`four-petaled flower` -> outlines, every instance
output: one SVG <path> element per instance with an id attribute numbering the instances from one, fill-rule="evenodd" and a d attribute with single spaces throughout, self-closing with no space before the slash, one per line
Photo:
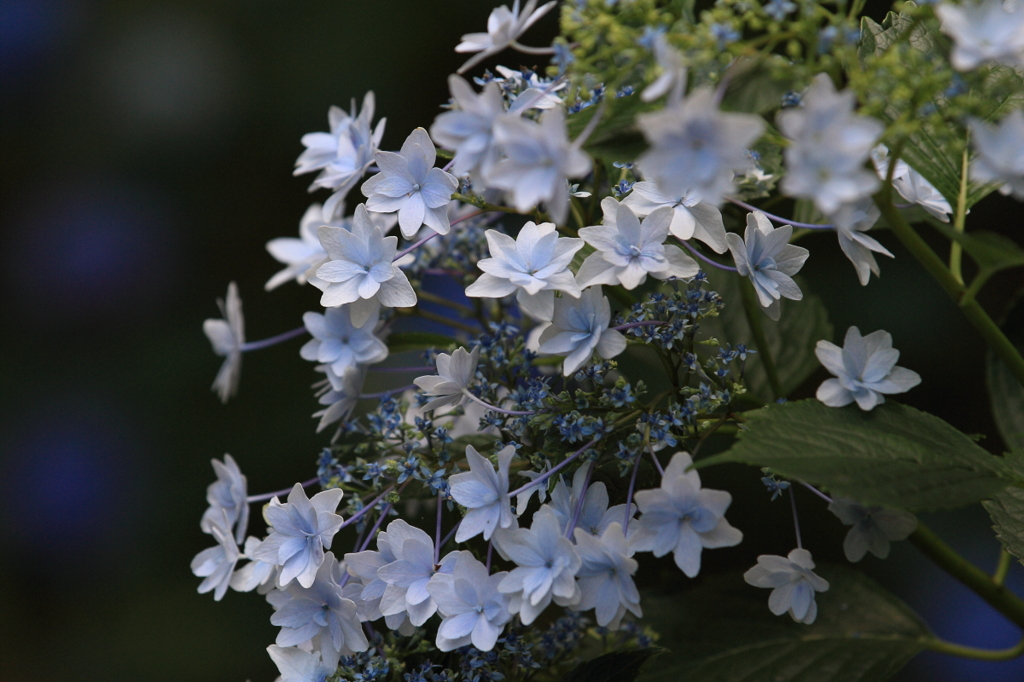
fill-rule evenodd
<path id="1" fill-rule="evenodd" d="M 778 320 L 781 313 L 780 299 L 784 297 L 793 300 L 802 300 L 803 294 L 792 278 L 810 255 L 806 249 L 788 243 L 794 229 L 789 224 L 776 229 L 762 212 L 748 213 L 744 239 L 734 233 L 727 234 L 728 244 L 740 275 L 750 278 L 759 300 L 769 318 Z"/>
<path id="2" fill-rule="evenodd" d="M 747 583 L 757 587 L 774 589 L 769 598 L 769 608 L 773 614 L 778 615 L 788 612 L 795 621 L 807 624 L 813 623 L 817 614 L 817 607 L 814 593 L 828 591 L 829 583 L 812 571 L 815 567 L 810 552 L 801 548 L 791 550 L 787 558 L 776 555 L 762 555 L 758 557 L 758 564 L 744 573 L 744 579 Z"/>
<path id="3" fill-rule="evenodd" d="M 893 348 L 891 334 L 880 329 L 863 337 L 857 327 L 853 326 L 847 330 L 842 349 L 827 340 L 818 340 L 815 351 L 817 357 L 827 370 L 837 377 L 823 382 L 817 391 L 816 398 L 830 407 L 842 407 L 855 401 L 862 410 L 868 411 L 886 400 L 882 394 L 893 394 L 906 392 L 920 383 L 921 377 L 914 371 L 895 365 L 899 358 L 900 352 Z"/>
<path id="4" fill-rule="evenodd" d="M 515 445 L 509 445 L 497 452 L 498 471 L 471 445 L 466 447 L 466 455 L 471 471 L 451 476 L 449 480 L 451 496 L 459 504 L 469 509 L 460 524 L 455 538 L 456 542 L 462 542 L 480 534 L 489 541 L 496 528 L 510 528 L 516 523 L 512 512 L 509 494 L 509 467 L 516 450 Z"/>
<path id="5" fill-rule="evenodd" d="M 308 312 L 303 315 L 303 323 L 313 338 L 300 348 L 300 354 L 303 359 L 329 365 L 334 375 L 341 377 L 345 372 L 355 368 L 359 365 L 367 365 L 383 361 L 388 355 L 387 345 L 373 334 L 378 321 L 379 313 L 375 310 L 361 327 L 357 327 L 351 323 L 349 307 L 327 308 L 325 313 Z"/>
<path id="6" fill-rule="evenodd" d="M 265 516 L 271 527 L 270 534 L 253 553 L 256 559 L 282 567 L 279 583 L 280 588 L 286 586 L 294 579 L 306 589 L 311 586 L 325 557 L 324 549 L 330 549 L 333 538 L 343 523 L 342 517 L 334 513 L 344 492 L 336 488 L 320 492 L 311 499 L 307 497 L 301 484 L 296 483 L 288 496 L 288 502 L 283 504 L 275 496 L 265 510 Z"/>

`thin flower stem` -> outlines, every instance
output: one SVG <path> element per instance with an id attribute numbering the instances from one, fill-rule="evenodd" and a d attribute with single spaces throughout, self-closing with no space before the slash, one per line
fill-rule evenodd
<path id="1" fill-rule="evenodd" d="M 789 495 L 791 503 L 797 546 L 798 549 L 802 549 L 802 541 L 794 492 L 794 489 L 790 486 Z"/>
<path id="2" fill-rule="evenodd" d="M 998 650 L 989 650 L 955 644 L 936 638 L 925 637 L 920 640 L 924 647 L 930 650 L 950 655 L 971 659 L 989 661 L 1005 661 L 1017 658 L 1024 654 L 1024 638 L 1015 646 L 1006 649 Z"/>
<path id="3" fill-rule="evenodd" d="M 834 224 L 817 224 L 794 221 L 785 218 L 765 211 L 757 207 L 737 199 L 729 197 L 723 197 L 728 201 L 736 205 L 751 211 L 756 211 L 761 213 L 771 220 L 777 223 L 807 229 L 816 230 L 833 230 L 837 228 Z"/>
<path id="4" fill-rule="evenodd" d="M 368 368 L 370 371 L 387 372 L 402 372 L 415 373 L 436 371 L 436 367 L 432 366 L 408 367 L 376 367 L 372 366 Z"/>
<path id="5" fill-rule="evenodd" d="M 584 145 L 589 137 L 596 129 L 602 118 L 607 105 L 607 99 L 604 99 L 599 105 L 584 129 L 576 139 L 572 143 L 575 148 L 579 149 Z"/>
<path id="6" fill-rule="evenodd" d="M 627 533 L 629 522 L 632 517 L 632 502 L 638 473 L 640 466 L 640 455 L 638 454 L 635 458 L 633 469 L 627 493 L 625 516 L 623 527 L 623 534 L 628 537 Z"/>
<path id="7" fill-rule="evenodd" d="M 968 152 L 966 147 L 962 154 L 961 181 L 958 196 L 953 228 L 956 232 L 962 234 L 965 228 L 966 202 L 968 187 Z M 964 282 L 962 274 L 962 247 L 960 243 L 954 240 L 950 245 L 949 268 L 954 278 L 963 286 Z"/>
<path id="8" fill-rule="evenodd" d="M 448 307 L 459 312 L 465 317 L 470 318 L 475 315 L 476 311 L 471 307 L 458 303 L 424 290 L 417 291 L 418 298 L 428 302 Z"/>
<path id="9" fill-rule="evenodd" d="M 374 393 L 362 394 L 359 395 L 359 399 L 376 399 L 381 398 L 416 387 L 415 384 L 410 384 L 396 388 Z"/>
<path id="10" fill-rule="evenodd" d="M 240 345 L 239 351 L 246 352 L 266 348 L 303 335 L 309 333 L 304 325 L 297 328 L 262 340 L 250 342 Z"/>
<path id="11" fill-rule="evenodd" d="M 397 253 L 393 260 L 393 262 L 397 261 L 403 257 L 439 235 L 440 233 L 435 232 L 416 242 L 410 246 Z"/>
<path id="12" fill-rule="evenodd" d="M 569 464 L 584 452 L 598 442 L 597 438 L 590 441 L 564 460 L 533 480 L 517 489 L 509 493 L 509 498 L 514 497 L 542 483 Z"/>
<path id="13" fill-rule="evenodd" d="M 418 308 L 413 312 L 409 314 L 417 316 L 451 327 L 458 329 L 475 336 L 479 334 L 480 330 L 470 325 L 432 312 Z"/>
<path id="14" fill-rule="evenodd" d="M 382 522 L 387 516 L 392 508 L 392 504 L 388 502 L 382 509 L 376 521 L 364 540 L 359 550 L 360 552 L 366 550 L 370 543 L 376 536 L 376 534 Z"/>
<path id="15" fill-rule="evenodd" d="M 655 465 L 659 473 L 663 476 L 664 474 L 664 469 L 659 460 L 652 447 L 649 442 L 647 448 Z"/>
<path id="16" fill-rule="evenodd" d="M 433 564 L 437 567 L 439 560 L 440 545 L 441 537 L 442 521 L 443 505 L 444 501 L 443 497 L 443 493 L 438 493 L 437 502 L 437 507 L 435 533 L 435 543 L 433 559 Z"/>
<path id="17" fill-rule="evenodd" d="M 492 560 L 493 548 L 493 536 L 492 539 L 488 541 L 488 546 L 486 562 L 486 570 L 489 575 L 490 572 Z"/>
<path id="18" fill-rule="evenodd" d="M 997 585 L 1003 586 L 1012 562 L 1012 556 L 1005 548 L 1001 548 L 998 562 L 996 570 L 991 580 Z"/>
<path id="19" fill-rule="evenodd" d="M 566 534 L 566 538 L 572 539 L 574 530 L 577 525 L 584 505 L 586 494 L 590 484 L 593 473 L 596 467 L 595 462 L 591 461 L 588 466 L 580 493 L 574 509 L 573 516 L 570 523 L 567 527 Z"/>
<path id="20" fill-rule="evenodd" d="M 610 328 L 613 330 L 618 331 L 622 331 L 637 327 L 650 326 L 658 326 L 667 324 L 667 322 L 658 320 L 653 320 L 649 321 L 641 321 L 624 324 Z"/>
<path id="21" fill-rule="evenodd" d="M 730 266 L 720 264 L 701 254 L 698 250 L 693 247 L 685 240 L 679 240 L 688 250 L 704 262 L 711 265 L 716 268 L 727 271 L 738 272 L 737 268 Z"/>
<path id="22" fill-rule="evenodd" d="M 832 504 L 832 498 L 823 493 L 813 486 L 801 480 L 798 480 L 799 483 L 817 496 L 822 499 L 826 502 Z"/>
<path id="23" fill-rule="evenodd" d="M 396 487 L 392 485 L 386 488 L 376 497 L 370 502 L 343 522 L 339 530 L 348 526 L 357 521 L 371 510 L 387 495 Z"/>
<path id="24" fill-rule="evenodd" d="M 271 498 L 287 494 L 291 491 L 294 486 L 280 490 L 268 493 L 250 496 L 246 498 L 246 503 L 252 503 L 270 500 Z M 302 487 L 306 488 L 318 482 L 320 478 L 316 477 L 301 483 Z"/>
<path id="25" fill-rule="evenodd" d="M 755 291 L 748 281 L 741 281 L 740 286 L 741 296 L 745 314 L 756 344 L 775 399 L 784 398 L 780 379 L 763 325 L 763 314 Z"/>
<path id="26" fill-rule="evenodd" d="M 508 410 L 492 405 L 472 394 L 469 390 L 464 388 L 462 389 L 462 393 L 474 401 L 494 412 L 511 416 L 531 416 L 538 413 L 535 411 L 516 411 Z"/>
<path id="27" fill-rule="evenodd" d="M 526 54 L 537 55 L 553 55 L 555 52 L 553 47 L 537 47 L 527 46 L 515 41 L 510 41 L 509 46 L 518 51 Z"/>
<path id="28" fill-rule="evenodd" d="M 461 524 L 461 518 L 439 543 L 439 547 L 446 545 L 456 533 L 458 529 Z"/>

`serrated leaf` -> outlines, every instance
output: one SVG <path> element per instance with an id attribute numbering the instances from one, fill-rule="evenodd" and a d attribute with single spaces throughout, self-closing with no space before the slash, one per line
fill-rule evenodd
<path id="1" fill-rule="evenodd" d="M 1007 550 L 1016 557 L 1024 564 L 1024 489 L 1015 486 L 1011 486 L 996 494 L 992 500 L 982 503 L 992 518 L 997 536 Z M 1024 479 L 1024 449 L 1008 456 L 1006 461 L 1008 466 Z"/>
<path id="2" fill-rule="evenodd" d="M 1009 449 L 1015 451 L 1024 451 L 1024 387 L 1012 374 L 1004 363 L 989 351 L 986 363 L 986 380 L 995 423 L 1004 442 Z M 1019 351 L 1024 352 L 1024 290 L 1022 290 L 1009 314 L 1007 323 L 1003 323 L 1003 328 Z"/>
<path id="3" fill-rule="evenodd" d="M 429 348 L 448 348 L 454 343 L 453 339 L 442 334 L 427 332 L 396 332 L 389 335 L 387 342 L 388 349 L 391 353 L 413 350 L 423 350 Z"/>
<path id="4" fill-rule="evenodd" d="M 635 650 L 614 652 L 603 655 L 579 665 L 564 676 L 561 682 L 634 682 L 645 662 L 662 651 L 659 647 Z"/>
<path id="5" fill-rule="evenodd" d="M 812 625 L 797 624 L 788 616 L 773 616 L 768 609 L 768 591 L 747 586 L 738 572 L 707 579 L 678 599 L 644 599 L 645 621 L 661 634 L 660 642 L 674 653 L 675 663 L 667 659 L 641 675 L 642 682 L 867 682 L 886 680 L 922 649 L 921 639 L 930 635 L 926 626 L 904 603 L 856 570 L 840 566 L 824 566 L 815 571 L 831 583 L 829 591 L 817 594 L 818 616 Z"/>
<path id="6" fill-rule="evenodd" d="M 783 303 L 781 319 L 776 322 L 763 315 L 762 321 L 769 346 L 768 350 L 778 370 L 783 395 L 787 395 L 796 389 L 821 366 L 813 352 L 818 339 L 831 339 L 833 331 L 826 308 L 819 298 L 807 290 L 806 283 L 796 278 L 804 293 L 803 301 L 787 301 Z M 743 309 L 740 287 L 741 282 L 738 274 L 713 272 L 709 274 L 710 287 L 722 296 L 726 305 L 719 317 L 701 322 L 702 333 L 717 337 L 723 343 L 744 344 L 757 350 L 753 335 Z M 764 402 L 772 402 L 774 397 L 763 362 L 757 353 L 747 357 L 744 372 L 744 380 L 749 392 Z"/>
<path id="7" fill-rule="evenodd" d="M 697 462 L 698 468 L 725 462 L 741 462 L 771 469 L 782 476 L 802 480 L 869 505 L 878 504 L 918 511 L 959 507 L 987 499 L 1015 480 L 1001 459 L 990 455 L 964 434 L 937 417 L 890 400 L 866 413 L 854 405 L 834 409 L 812 398 L 747 413 L 746 429 L 730 451 Z"/>

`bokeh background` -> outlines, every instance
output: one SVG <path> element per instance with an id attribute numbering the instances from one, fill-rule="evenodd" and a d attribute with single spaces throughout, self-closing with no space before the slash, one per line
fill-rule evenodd
<path id="1" fill-rule="evenodd" d="M 296 327 L 303 311 L 317 309 L 318 291 L 289 285 L 265 295 L 262 284 L 279 268 L 262 247 L 270 238 L 296 235 L 311 176 L 291 177 L 302 134 L 326 129 L 327 108 L 376 91 L 378 115 L 389 119 L 382 148 L 395 150 L 415 126 L 428 126 L 448 96 L 445 79 L 462 62 L 452 49 L 465 32 L 482 30 L 494 3 L 486 0 L 396 0 L 360 3 L 343 0 L 0 0 L 0 324 L 0 677 L 5 682 L 271 680 L 277 673 L 263 649 L 275 638 L 268 605 L 256 595 L 229 594 L 220 604 L 198 593 L 188 562 L 210 542 L 198 529 L 206 485 L 214 478 L 208 460 L 229 451 L 239 460 L 253 493 L 274 490 L 310 477 L 322 438 L 314 433 L 311 367 L 297 356 L 300 341 L 246 356 L 240 396 L 224 407 L 208 389 L 219 364 L 200 328 L 233 279 L 241 290 L 250 340 Z M 981 377 L 983 346 L 973 330 L 886 233 L 881 236 L 898 258 L 882 262 L 883 278 L 862 289 L 829 235 L 809 237 L 808 281 L 830 306 L 839 341 L 848 324 L 891 331 L 907 365 L 925 377 L 906 402 L 938 414 L 968 433 L 995 434 Z M 996 648 L 1015 644 L 1017 631 L 903 543 L 886 563 L 869 558 L 865 568 L 922 612 L 939 634 L 961 643 Z M 938 531 L 986 570 L 994 567 L 998 549 L 981 508 L 928 518 Z M 1020 680 L 1021 663 L 977 665 L 923 655 L 900 674 L 900 680 Z M 778 506 L 741 524 L 755 551 L 788 552 L 788 510 Z M 1019 205 L 994 197 L 977 207 L 971 221 L 1021 240 Z M 807 514 L 805 534 L 821 533 L 819 560 L 841 560 L 841 528 L 822 508 Z M 994 312 L 1004 309 L 1021 280 L 1019 271 L 993 281 L 984 303 Z M 487 64 L 535 65 L 535 58 L 511 54 Z M 555 33 L 551 17 L 537 27 L 534 45 Z M 981 444 L 997 453 L 1003 445 L 992 435 Z M 1021 566 L 1016 565 L 1010 581 L 1022 592 Z M 811 394 L 819 375 L 795 398 Z"/>

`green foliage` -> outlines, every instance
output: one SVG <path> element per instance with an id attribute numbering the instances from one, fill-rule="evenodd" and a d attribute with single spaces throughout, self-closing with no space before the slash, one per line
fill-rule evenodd
<path id="1" fill-rule="evenodd" d="M 428 348 L 448 349 L 453 345 L 453 339 L 442 334 L 427 332 L 398 332 L 390 334 L 387 340 L 389 352 L 394 353 L 413 350 L 421 350 Z"/>
<path id="2" fill-rule="evenodd" d="M 657 647 L 637 650 L 612 652 L 583 663 L 579 665 L 563 677 L 561 682 L 633 682 L 639 674 L 642 667 L 647 660 L 663 651 Z"/>
<path id="3" fill-rule="evenodd" d="M 768 611 L 766 591 L 746 586 L 738 572 L 705 579 L 679 599 L 645 598 L 645 617 L 661 634 L 661 643 L 672 650 L 676 660 L 646 671 L 641 678 L 644 682 L 705 682 L 729 680 L 776 682 L 876 682 L 888 678 L 923 648 L 920 639 L 928 635 L 927 627 L 904 603 L 855 570 L 832 565 L 816 571 L 830 583 L 829 591 L 817 595 L 818 617 L 812 625 L 797 624 L 787 616 L 775 617 Z"/>
<path id="4" fill-rule="evenodd" d="M 777 367 L 783 396 L 790 394 L 821 366 L 813 352 L 816 342 L 821 339 L 831 339 L 833 332 L 825 306 L 819 298 L 808 291 L 807 283 L 798 277 L 797 281 L 805 295 L 802 301 L 786 301 L 783 305 L 783 314 L 777 322 L 760 313 L 768 345 L 767 353 Z M 775 400 L 765 367 L 764 351 L 758 348 L 741 302 L 741 279 L 737 274 L 716 271 L 709 274 L 710 287 L 720 294 L 727 303 L 717 319 L 708 319 L 702 322 L 702 331 L 734 345 L 742 343 L 759 351 L 748 357 L 744 371 L 744 382 L 749 393 L 765 403 Z"/>
<path id="5" fill-rule="evenodd" d="M 867 505 L 880 504 L 916 511 L 960 507 L 991 497 L 1016 478 L 1000 459 L 989 454 L 962 433 L 939 418 L 890 400 L 867 413 L 853 405 L 833 409 L 813 399 L 773 406 L 748 414 L 747 430 L 729 451 L 697 463 L 698 468 L 724 462 L 742 462 L 771 469 L 781 476 L 803 480 Z"/>
<path id="6" fill-rule="evenodd" d="M 1010 372 L 1006 365 L 989 352 L 986 368 L 986 377 L 994 419 L 1001 436 L 1007 447 L 1012 450 L 1024 450 L 1024 388 Z"/>
<path id="7" fill-rule="evenodd" d="M 994 274 L 1005 269 L 1024 266 L 1024 251 L 1011 240 L 999 234 L 985 230 L 974 230 L 969 233 L 958 232 L 945 223 L 932 221 L 933 225 L 943 234 L 960 245 L 978 265 L 979 269 L 976 278 L 981 282 L 985 282 Z M 977 288 L 976 284 L 971 288 Z"/>
<path id="8" fill-rule="evenodd" d="M 1015 486 L 1011 486 L 996 494 L 992 500 L 983 503 L 993 520 L 995 532 L 1006 549 L 1024 564 L 1024 489 Z M 1020 450 L 1007 457 L 1006 463 L 1019 476 L 1024 480 L 1024 450 Z"/>

